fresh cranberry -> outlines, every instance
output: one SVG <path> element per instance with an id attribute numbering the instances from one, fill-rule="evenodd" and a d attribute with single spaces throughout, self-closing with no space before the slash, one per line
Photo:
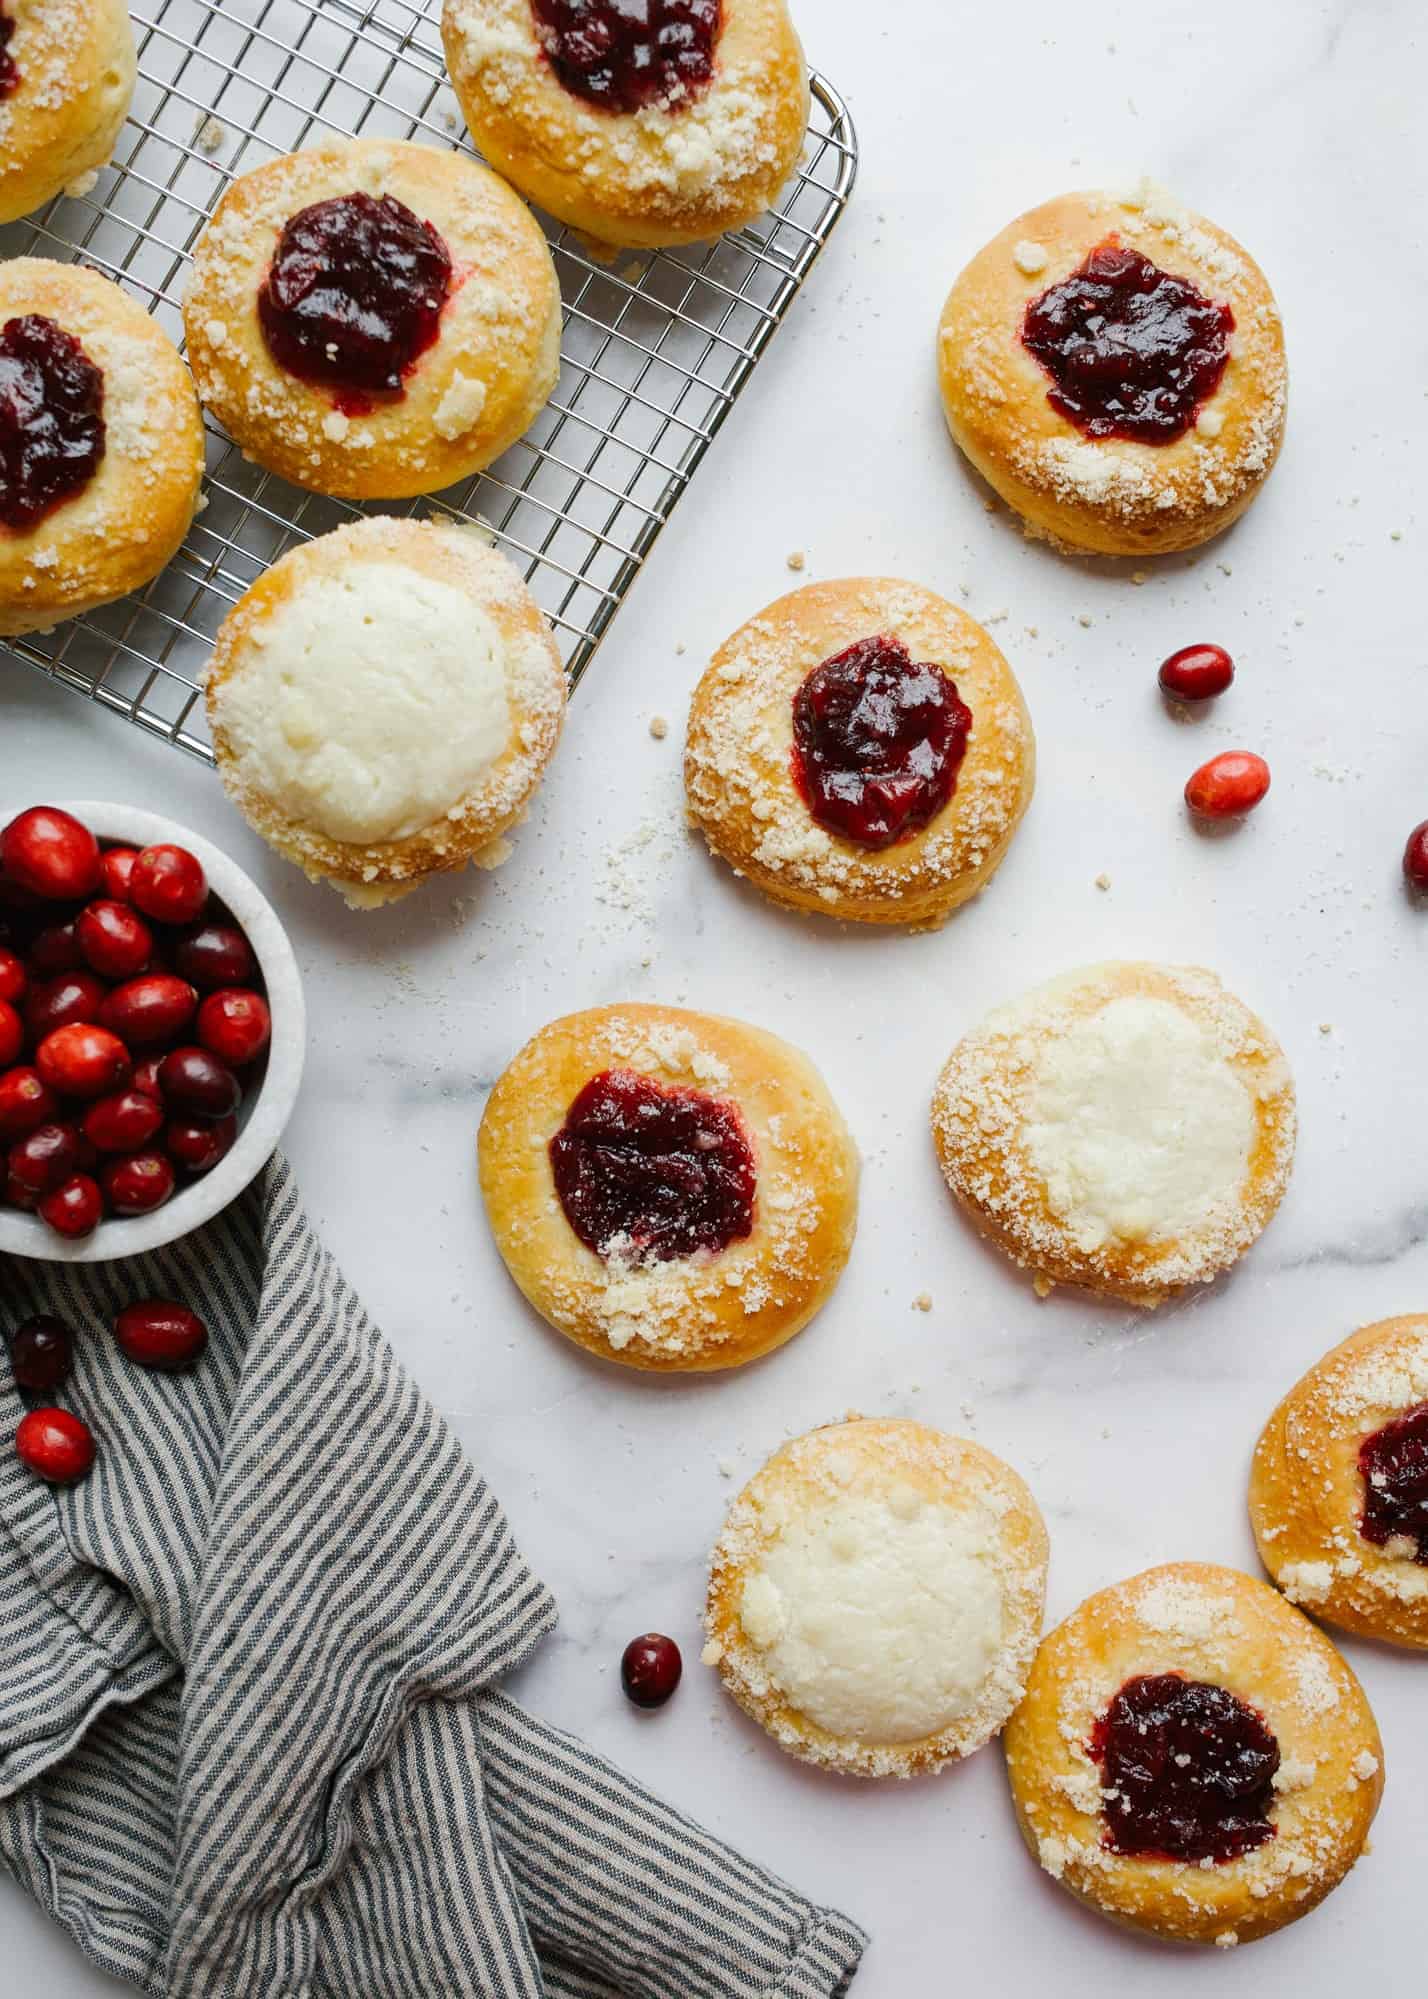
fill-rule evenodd
<path id="1" fill-rule="evenodd" d="M 237 1135 L 236 1118 L 231 1115 L 217 1120 L 171 1119 L 164 1129 L 163 1143 L 170 1157 L 190 1173 L 199 1174 L 209 1171 L 230 1151 Z"/>
<path id="2" fill-rule="evenodd" d="M 242 989 L 224 989 L 211 994 L 202 1001 L 197 1014 L 196 1032 L 199 1042 L 230 1065 L 240 1067 L 254 1060 L 269 1044 L 271 1024 L 269 1009 L 264 999 L 254 991 Z"/>
<path id="3" fill-rule="evenodd" d="M 0 1070 L 9 1069 L 17 1060 L 23 1049 L 26 1036 L 25 1026 L 21 1016 L 9 1001 L 0 999 Z"/>
<path id="4" fill-rule="evenodd" d="M 446 244 L 437 230 L 392 196 L 355 193 L 319 202 L 292 216 L 283 228 L 274 258 L 258 292 L 258 314 L 266 343 L 276 363 L 293 375 L 331 391 L 349 415 L 369 412 L 375 399 L 401 397 L 405 379 L 437 338 L 440 317 L 452 287 L 452 263 Z"/>
<path id="5" fill-rule="evenodd" d="M 216 1119 L 226 1117 L 236 1110 L 241 1098 L 241 1086 L 231 1070 L 208 1050 L 195 1046 L 185 1046 L 170 1052 L 159 1065 L 158 1080 L 165 1102 L 192 1117 Z"/>
<path id="6" fill-rule="evenodd" d="M 16 24 L 0 6 L 0 101 L 18 89 L 20 73 L 9 51 Z"/>
<path id="7" fill-rule="evenodd" d="M 83 1133 L 100 1152 L 129 1153 L 141 1150 L 154 1138 L 163 1122 L 163 1107 L 156 1097 L 130 1085 L 128 1089 L 98 1099 L 88 1106 L 83 1119 Z"/>
<path id="8" fill-rule="evenodd" d="M 86 1155 L 78 1134 L 71 1126 L 47 1122 L 12 1144 L 7 1157 L 8 1177 L 36 1195 L 43 1195 L 73 1176 L 86 1162 Z"/>
<path id="9" fill-rule="evenodd" d="M 648 1633 L 632 1640 L 625 1649 L 621 1661 L 621 1683 L 627 1698 L 639 1708 L 651 1709 L 663 1706 L 677 1690 L 682 1674 L 682 1659 L 678 1645 L 669 1637 L 656 1633 Z"/>
<path id="10" fill-rule="evenodd" d="M 1160 666 L 1158 678 L 1160 687 L 1169 696 L 1183 702 L 1200 702 L 1218 696 L 1230 686 L 1234 678 L 1234 663 L 1228 652 L 1211 642 L 1184 647 L 1169 656 Z"/>
<path id="11" fill-rule="evenodd" d="M 88 903 L 75 922 L 76 941 L 84 959 L 97 974 L 112 980 L 125 980 L 142 971 L 149 960 L 153 946 L 153 933 L 143 919 L 125 902 L 100 898 Z"/>
<path id="12" fill-rule="evenodd" d="M 1228 359 L 1228 338 L 1236 323 L 1230 306 L 1209 300 L 1190 280 L 1169 274 L 1113 237 L 1091 251 L 1077 270 L 1029 303 L 1023 320 L 1022 341 L 1054 381 L 1047 400 L 1085 434 L 1098 438 L 1115 436 L 1164 446 L 1194 427 L 1200 406 L 1216 392 Z"/>
<path id="13" fill-rule="evenodd" d="M 1184 797 L 1191 811 L 1204 818 L 1221 819 L 1241 816 L 1253 810 L 1262 800 L 1270 787 L 1270 773 L 1267 763 L 1256 754 L 1244 751 L 1228 751 L 1221 753 L 1198 768 L 1186 783 Z"/>
<path id="14" fill-rule="evenodd" d="M 36 1066 L 44 1082 L 63 1095 L 86 1099 L 126 1086 L 131 1073 L 131 1059 L 123 1041 L 104 1027 L 87 1024 L 74 1024 L 54 1030 L 41 1041 L 36 1052 Z"/>
<path id="15" fill-rule="evenodd" d="M 49 976 L 81 967 L 83 960 L 77 938 L 75 921 L 71 919 L 60 923 L 49 924 L 38 931 L 31 940 L 28 952 L 32 971 Z"/>
<path id="16" fill-rule="evenodd" d="M 103 1217 L 103 1198 L 98 1183 L 88 1174 L 77 1174 L 39 1199 L 38 1210 L 41 1218 L 62 1237 L 76 1239 L 90 1235 Z"/>
<path id="17" fill-rule="evenodd" d="M 60 1408 L 42 1408 L 28 1413 L 18 1426 L 15 1441 L 17 1455 L 28 1469 L 49 1483 L 69 1484 L 85 1476 L 92 1468 L 96 1453 L 94 1438 L 87 1425 L 72 1413 Z"/>
<path id="18" fill-rule="evenodd" d="M 162 1103 L 162 1091 L 159 1079 L 159 1070 L 163 1058 L 161 1054 L 150 1056 L 136 1063 L 129 1087 Z"/>
<path id="19" fill-rule="evenodd" d="M 571 94 L 610 112 L 633 113 L 650 104 L 668 105 L 691 99 L 709 82 L 722 23 L 722 0 L 565 0 L 531 0 L 542 49 L 558 80 Z"/>
<path id="20" fill-rule="evenodd" d="M 52 1315 L 40 1314 L 27 1319 L 16 1328 L 10 1343 L 11 1370 L 16 1386 L 25 1392 L 53 1394 L 70 1375 L 73 1362 L 73 1336 L 64 1322 Z"/>
<path id="21" fill-rule="evenodd" d="M 23 997 L 28 983 L 28 977 L 23 960 L 14 952 L 0 945 L 0 999 L 12 1005 Z"/>
<path id="22" fill-rule="evenodd" d="M 190 1024 L 197 1002 L 197 992 L 184 981 L 169 973 L 149 973 L 132 979 L 110 991 L 100 1008 L 100 1021 L 133 1048 L 153 1047 L 173 1040 Z"/>
<path id="23" fill-rule="evenodd" d="M 180 942 L 174 956 L 175 970 L 202 993 L 225 987 L 240 987 L 250 984 L 256 973 L 256 959 L 242 930 L 230 924 L 211 922 L 186 935 Z"/>
<path id="24" fill-rule="evenodd" d="M 1428 891 L 1428 819 L 1415 828 L 1409 838 L 1404 851 L 1402 866 L 1406 881 L 1415 889 Z"/>
<path id="25" fill-rule="evenodd" d="M 936 664 L 914 664 L 901 639 L 878 636 L 857 642 L 810 671 L 794 695 L 792 769 L 795 782 L 815 821 L 829 832 L 875 851 L 915 834 L 942 810 L 953 793 L 973 719 L 953 683 Z"/>
<path id="26" fill-rule="evenodd" d="M 32 1212 L 37 1209 L 40 1197 L 7 1174 L 3 1186 L 3 1200 L 6 1205 L 25 1211 Z"/>
<path id="27" fill-rule="evenodd" d="M 1262 1715 L 1223 1687 L 1171 1673 L 1133 1677 L 1122 1686 L 1096 1724 L 1089 1750 L 1102 1766 L 1106 1848 L 1114 1852 L 1200 1862 L 1224 1862 L 1254 1849 L 1276 1835 L 1268 1814 L 1275 1800 L 1273 1781 L 1281 1760 L 1277 1740 Z"/>
<path id="28" fill-rule="evenodd" d="M 1364 1483 L 1365 1497 L 1360 1531 L 1365 1539 L 1379 1547 L 1396 1538 L 1413 1543 L 1416 1563 L 1428 1567 L 1428 1401 L 1408 1410 L 1362 1441 L 1357 1460 Z"/>
<path id="29" fill-rule="evenodd" d="M 164 1372 L 188 1368 L 199 1358 L 207 1344 L 208 1332 L 202 1320 L 191 1309 L 167 1299 L 151 1298 L 132 1303 L 121 1310 L 114 1323 L 115 1338 L 125 1355 L 139 1365 Z"/>
<path id="30" fill-rule="evenodd" d="M 20 1065 L 0 1075 L 0 1140 L 10 1140 L 23 1136 L 40 1125 L 57 1117 L 59 1110 L 58 1100 L 33 1067 Z"/>
<path id="31" fill-rule="evenodd" d="M 130 1154 L 108 1160 L 100 1169 L 100 1186 L 110 1209 L 119 1216 L 134 1216 L 147 1213 L 159 1207 L 170 1198 L 177 1183 L 172 1162 L 162 1153 L 152 1150 Z"/>
<path id="32" fill-rule="evenodd" d="M 133 866 L 138 856 L 138 850 L 127 846 L 117 846 L 104 849 L 101 855 L 105 891 L 110 898 L 119 902 L 127 902 L 129 898 L 129 887 Z"/>
<path id="33" fill-rule="evenodd" d="M 105 988 L 96 975 L 87 970 L 76 970 L 32 985 L 25 1003 L 25 1020 L 31 1037 L 37 1041 L 58 1028 L 97 1021 L 105 995 Z"/>
<path id="34" fill-rule="evenodd" d="M 671 1089 L 632 1071 L 605 1071 L 593 1077 L 571 1103 L 561 1130 L 550 1140 L 549 1153 L 557 1194 L 572 1229 L 587 1246 L 604 1256 L 618 1240 L 642 1259 L 664 1261 L 701 1250 L 716 1251 L 752 1233 L 756 1176 L 754 1158 L 736 1108 L 695 1091 Z"/>
<path id="35" fill-rule="evenodd" d="M 202 913 L 208 896 L 206 876 L 200 862 L 188 849 L 164 842 L 140 850 L 129 876 L 129 900 L 143 914 L 158 922 L 177 925 L 195 922 Z"/>
<path id="36" fill-rule="evenodd" d="M 77 339 L 47 316 L 31 314 L 9 319 L 0 329 L 0 524 L 21 535 L 86 487 L 96 473 L 105 453 L 104 378 Z"/>
<path id="37" fill-rule="evenodd" d="M 103 880 L 98 845 L 91 831 L 72 815 L 56 807 L 36 806 L 20 813 L 0 831 L 0 861 L 9 879 L 21 888 L 48 900 L 80 900 L 95 892 Z M 0 441 L 3 437 L 4 382 L 3 361 L 0 357 Z M 3 442 L 0 442 L 0 464 L 3 464 Z"/>

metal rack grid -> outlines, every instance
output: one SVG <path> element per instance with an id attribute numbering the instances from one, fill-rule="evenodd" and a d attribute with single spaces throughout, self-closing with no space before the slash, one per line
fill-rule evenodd
<path id="1" fill-rule="evenodd" d="M 552 623 L 573 686 L 587 667 L 620 603 L 847 202 L 857 166 L 856 134 L 840 96 L 817 75 L 805 160 L 776 211 L 748 229 L 686 251 L 627 252 L 605 265 L 565 229 L 549 230 L 565 307 L 561 375 L 554 397 L 530 432 L 487 472 L 441 494 L 388 510 L 433 512 L 484 524 L 518 564 Z M 441 0 L 148 0 L 134 9 L 141 79 L 114 161 L 90 192 L 66 194 L 28 222 L 0 229 L 0 254 L 81 258 L 122 283 L 182 342 L 179 302 L 194 241 L 232 177 L 327 132 L 465 145 L 457 102 L 446 80 L 437 21 Z M 5 642 L 21 660 L 153 734 L 211 763 L 199 679 L 219 624 L 243 591 L 288 547 L 333 528 L 362 510 L 303 492 L 254 466 L 210 422 L 204 508 L 177 559 L 146 591 L 39 635 Z"/>

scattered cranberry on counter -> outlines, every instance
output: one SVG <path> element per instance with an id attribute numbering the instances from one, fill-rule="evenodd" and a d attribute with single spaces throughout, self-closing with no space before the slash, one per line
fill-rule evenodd
<path id="1" fill-rule="evenodd" d="M 199 998 L 194 988 L 174 974 L 159 972 L 132 978 L 112 989 L 103 1000 L 100 1011 L 101 1022 L 134 1049 L 172 1042 L 188 1026 Z"/>
<path id="2" fill-rule="evenodd" d="M 271 1024 L 269 1010 L 263 998 L 251 990 L 232 988 L 213 992 L 203 1000 L 198 1011 L 196 1029 L 198 1042 L 226 1063 L 240 1067 L 252 1061 L 266 1049 L 270 1038 Z"/>
<path id="3" fill-rule="evenodd" d="M 1213 698 L 1224 692 L 1233 682 L 1235 669 L 1231 655 L 1221 647 L 1210 642 L 1183 647 L 1165 659 L 1159 670 L 1159 685 L 1166 694 L 1179 701 L 1198 702 Z"/>
<path id="4" fill-rule="evenodd" d="M 649 1709 L 661 1707 L 671 1698 L 678 1686 L 682 1675 L 682 1660 L 679 1648 L 672 1639 L 660 1633 L 648 1633 L 632 1640 L 623 1653 L 621 1663 L 621 1683 L 627 1698 L 638 1707 Z"/>
<path id="5" fill-rule="evenodd" d="M 74 932 L 81 958 L 100 976 L 112 980 L 131 979 L 148 965 L 153 949 L 153 934 L 146 922 L 125 902 L 101 898 L 88 903 L 75 921 Z"/>
<path id="6" fill-rule="evenodd" d="M 203 912 L 208 894 L 206 876 L 198 859 L 185 848 L 165 843 L 143 848 L 135 860 L 129 877 L 129 899 L 139 911 L 158 922 L 183 925 L 195 921 Z"/>
<path id="7" fill-rule="evenodd" d="M 188 1307 L 160 1297 L 132 1303 L 119 1312 L 114 1325 L 115 1338 L 126 1356 L 140 1366 L 170 1372 L 192 1366 L 207 1345 L 208 1333 L 203 1321 Z"/>
<path id="8" fill-rule="evenodd" d="M 89 1099 L 126 1086 L 133 1067 L 126 1045 L 107 1028 L 77 1022 L 52 1031 L 38 1045 L 35 1062 L 43 1081 L 52 1089 L 64 1095 Z"/>
<path id="9" fill-rule="evenodd" d="M 69 1239 L 79 1239 L 92 1233 L 103 1216 L 103 1199 L 99 1185 L 90 1175 L 78 1173 L 38 1201 L 36 1210 L 44 1221 L 60 1235 Z"/>
<path id="10" fill-rule="evenodd" d="M 1258 755 L 1245 751 L 1225 751 L 1211 759 L 1194 772 L 1185 787 L 1185 800 L 1192 812 L 1204 818 L 1223 819 L 1241 816 L 1253 810 L 1263 799 L 1270 787 L 1269 766 Z"/>
<path id="11" fill-rule="evenodd" d="M 36 806 L 22 812 L 0 831 L 0 863 L 11 883 L 45 899 L 76 901 L 93 894 L 104 879 L 98 843 L 91 831 L 72 815 L 56 807 Z"/>
<path id="12" fill-rule="evenodd" d="M 71 1371 L 73 1360 L 73 1336 L 65 1323 L 52 1315 L 40 1314 L 29 1318 L 16 1328 L 10 1343 L 11 1370 L 16 1386 L 26 1392 L 52 1394 L 62 1385 Z"/>
<path id="13" fill-rule="evenodd" d="M 163 1059 L 158 1072 L 160 1088 L 166 1102 L 193 1117 L 219 1119 L 235 1111 L 241 1099 L 241 1086 L 232 1071 L 208 1050 L 195 1046 L 185 1046 L 172 1051 Z"/>
<path id="14" fill-rule="evenodd" d="M 130 1088 L 97 1099 L 88 1106 L 82 1121 L 83 1132 L 93 1146 L 104 1153 L 131 1153 L 145 1148 L 158 1132 L 164 1121 L 163 1106 L 156 1093 L 146 1092 L 131 1082 Z"/>
<path id="15" fill-rule="evenodd" d="M 1415 828 L 1410 835 L 1404 850 L 1402 866 L 1405 879 L 1415 889 L 1428 891 L 1428 819 Z"/>
<path id="16" fill-rule="evenodd" d="M 175 971 L 202 992 L 248 985 L 256 973 L 256 961 L 246 938 L 235 926 L 209 921 L 180 940 L 174 955 Z"/>
<path id="17" fill-rule="evenodd" d="M 231 1149 L 237 1134 L 236 1118 L 230 1115 L 216 1120 L 182 1118 L 170 1120 L 164 1130 L 163 1145 L 170 1158 L 194 1175 L 210 1171 Z"/>
<path id="18" fill-rule="evenodd" d="M 9 1001 L 0 998 L 0 1069 L 8 1068 L 16 1062 L 24 1046 L 26 1030 L 21 1016 Z"/>
<path id="19" fill-rule="evenodd" d="M 130 880 L 134 864 L 138 857 L 138 850 L 131 847 L 113 847 L 102 851 L 101 862 L 107 894 L 112 900 L 128 903 Z"/>
<path id="20" fill-rule="evenodd" d="M 71 1412 L 58 1408 L 43 1408 L 32 1411 L 19 1424 L 15 1438 L 16 1453 L 28 1469 L 46 1481 L 55 1484 L 69 1484 L 85 1476 L 92 1468 L 95 1458 L 95 1441 L 87 1425 Z"/>

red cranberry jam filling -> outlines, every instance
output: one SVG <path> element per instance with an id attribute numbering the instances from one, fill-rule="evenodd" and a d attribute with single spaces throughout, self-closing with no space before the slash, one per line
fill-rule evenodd
<path id="1" fill-rule="evenodd" d="M 1368 1542 L 1379 1546 L 1399 1537 L 1415 1543 L 1415 1562 L 1428 1567 L 1428 1402 L 1409 1410 L 1362 1442 L 1358 1460 L 1365 1487 L 1365 1501 L 1360 1530 Z"/>
<path id="2" fill-rule="evenodd" d="M 313 204 L 289 218 L 258 296 L 259 317 L 269 350 L 278 364 L 299 378 L 330 390 L 347 414 L 365 414 L 377 399 L 398 399 L 417 360 L 437 339 L 440 316 L 452 289 L 452 262 L 446 243 L 434 227 L 391 196 L 354 193 Z"/>
<path id="3" fill-rule="evenodd" d="M 823 662 L 806 677 L 793 697 L 793 769 L 795 783 L 816 822 L 832 833 L 876 851 L 906 839 L 926 825 L 952 797 L 973 719 L 949 677 L 936 664 L 914 663 L 901 639 L 879 636 L 860 641 Z"/>
<path id="4" fill-rule="evenodd" d="M 8 320 L 0 331 L 0 525 L 22 533 L 88 485 L 105 454 L 104 377 L 75 338 L 47 317 L 33 314 Z"/>
<path id="5" fill-rule="evenodd" d="M 689 98 L 710 81 L 714 51 L 721 27 L 721 0 L 531 0 L 541 46 L 560 83 L 573 94 L 607 111 L 630 114 L 652 103 L 669 103 Z"/>
<path id="6" fill-rule="evenodd" d="M 1089 1749 L 1102 1766 L 1107 1848 L 1118 1853 L 1220 1863 L 1251 1851 L 1276 1834 L 1268 1818 L 1281 1754 L 1274 1734 L 1256 1711 L 1222 1687 L 1172 1674 L 1134 1676 L 1120 1689 L 1096 1724 Z"/>
<path id="7" fill-rule="evenodd" d="M 578 1093 L 549 1149 L 556 1188 L 570 1226 L 588 1247 L 605 1256 L 617 1241 L 641 1261 L 663 1261 L 703 1251 L 717 1252 L 752 1232 L 756 1176 L 755 1161 L 739 1115 L 734 1106 L 690 1090 L 667 1088 L 640 1074 L 616 1069 L 598 1074 Z"/>
<path id="8" fill-rule="evenodd" d="M 0 101 L 11 94 L 18 86 L 20 79 L 19 72 L 9 51 L 9 46 L 15 31 L 15 23 L 0 5 Z"/>
<path id="9" fill-rule="evenodd" d="M 1228 337 L 1236 322 L 1230 306 L 1210 301 L 1192 282 L 1165 272 L 1113 238 L 1093 249 L 1076 271 L 1029 303 L 1022 328 L 1022 341 L 1056 383 L 1047 396 L 1052 405 L 1088 436 L 1125 438 L 1160 445 L 1172 443 L 1195 424 L 1199 407 L 1217 390 L 1228 359 Z"/>

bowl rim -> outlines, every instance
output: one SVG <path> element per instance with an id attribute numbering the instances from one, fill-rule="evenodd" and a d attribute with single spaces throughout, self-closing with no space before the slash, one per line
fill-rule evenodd
<path id="1" fill-rule="evenodd" d="M 212 889 L 241 925 L 255 953 L 272 1006 L 272 1032 L 266 1072 L 233 1148 L 219 1164 L 146 1216 L 107 1218 L 89 1236 L 72 1242 L 56 1234 L 36 1214 L 0 1207 L 0 1252 L 37 1260 L 75 1264 L 108 1262 L 144 1253 L 172 1243 L 212 1219 L 252 1182 L 275 1150 L 297 1099 L 306 1054 L 306 1017 L 301 976 L 291 943 L 271 904 L 240 865 L 214 843 L 184 825 L 146 809 L 119 801 L 47 800 L 85 822 L 101 841 L 146 845 L 167 841 L 186 846 L 200 860 Z M 0 806 L 0 825 L 14 814 Z"/>

